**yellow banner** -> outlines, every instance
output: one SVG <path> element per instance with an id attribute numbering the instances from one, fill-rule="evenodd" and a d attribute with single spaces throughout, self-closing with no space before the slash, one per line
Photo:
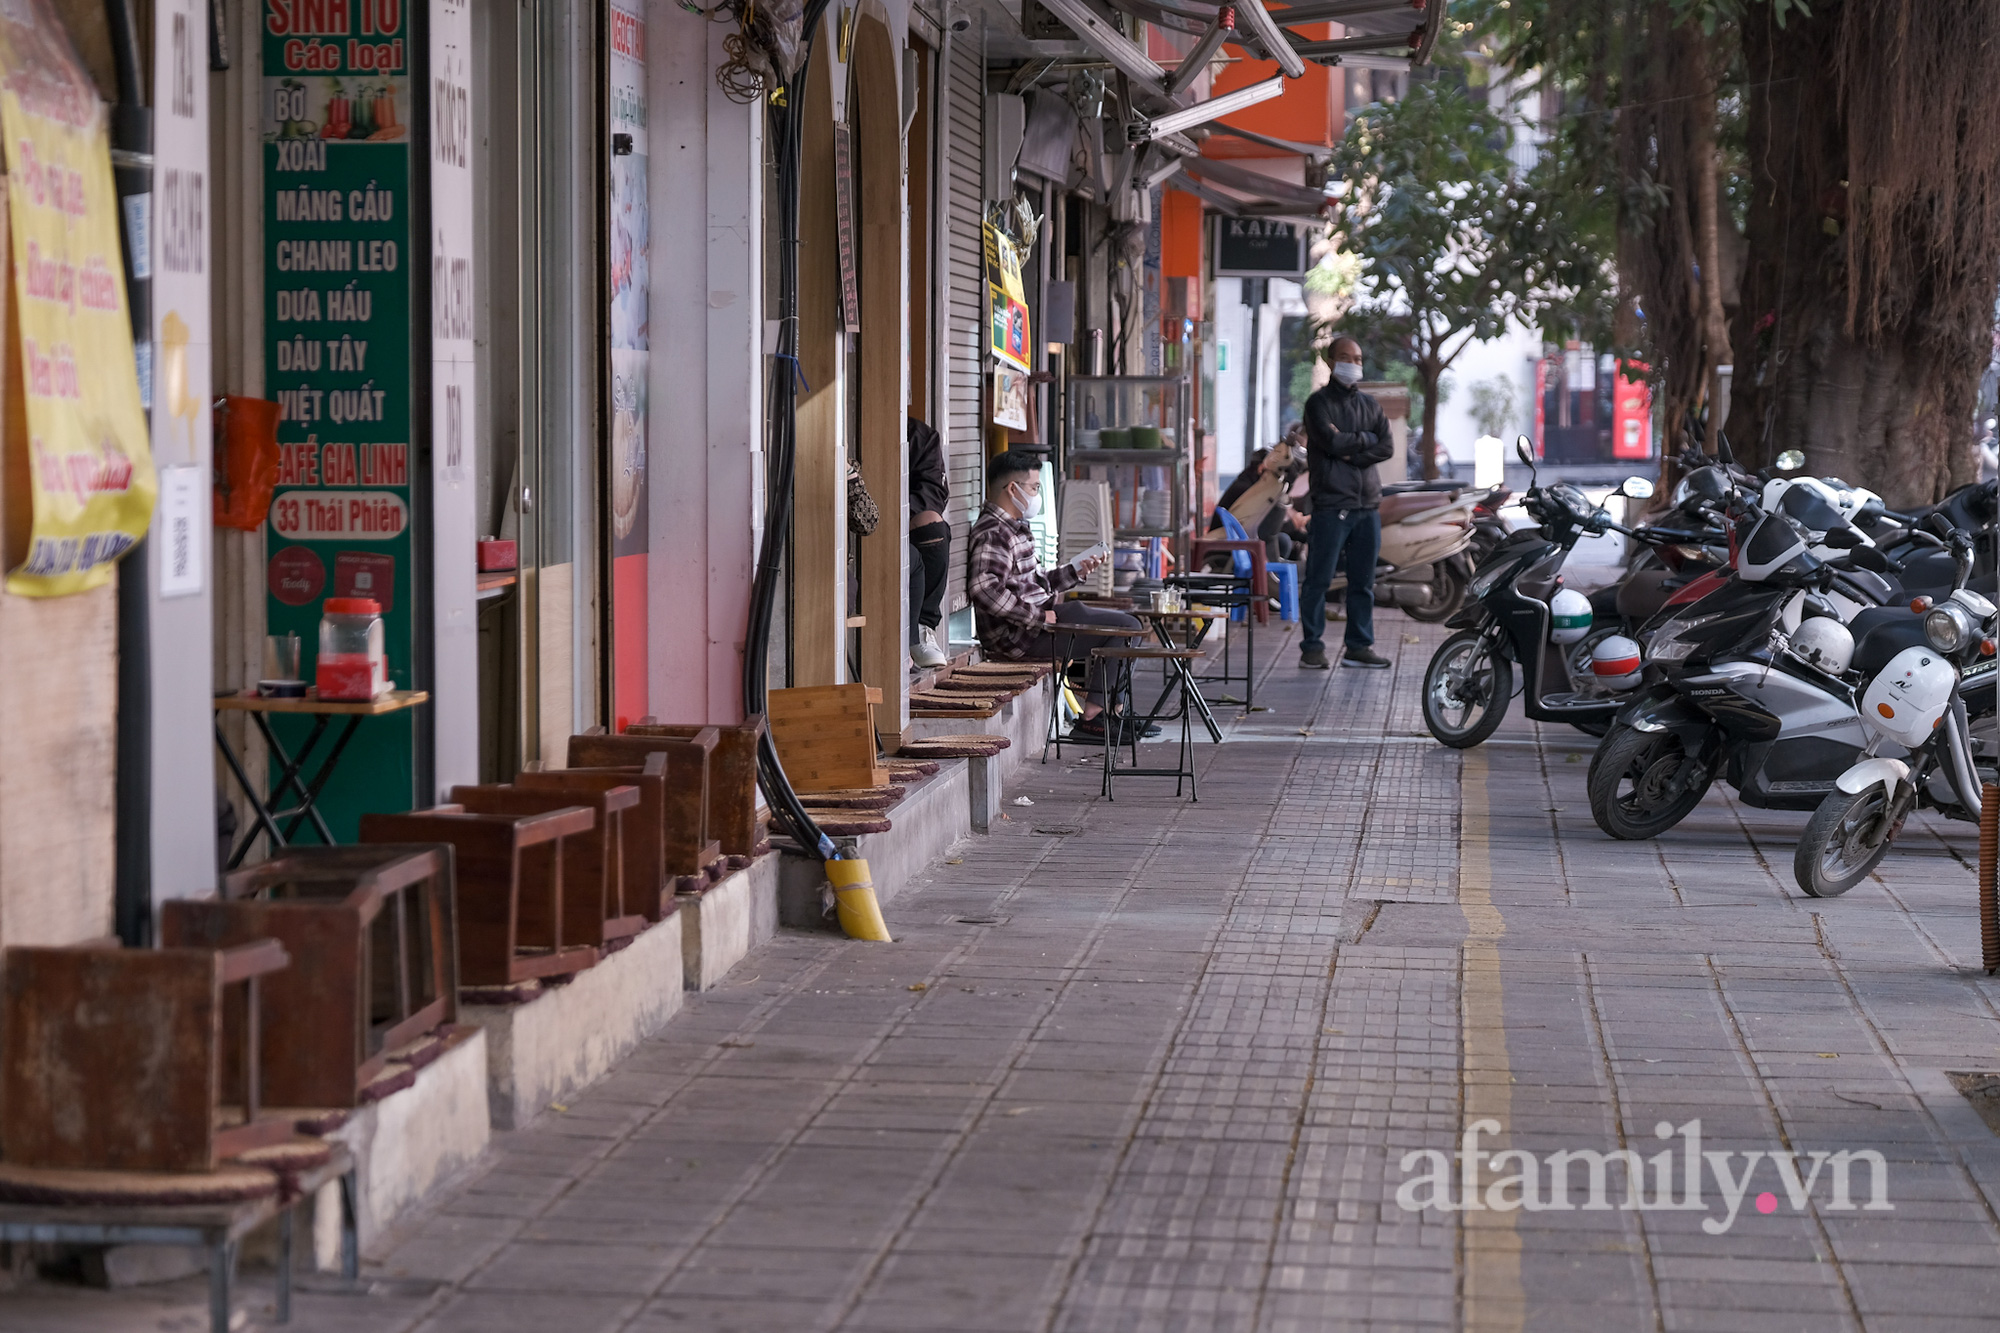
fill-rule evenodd
<path id="1" fill-rule="evenodd" d="M 121 261 L 118 207 L 110 163 L 106 111 L 48 0 L 9 0 L 0 6 L 0 133 L 4 135 L 14 267 L 11 312 L 19 324 L 32 498 L 32 530 L 26 560 L 6 575 L 6 591 L 27 596 L 58 596 L 84 591 L 108 581 L 117 560 L 148 531 L 157 491 L 140 393 Z M 137 243 L 145 245 L 143 218 Z"/>

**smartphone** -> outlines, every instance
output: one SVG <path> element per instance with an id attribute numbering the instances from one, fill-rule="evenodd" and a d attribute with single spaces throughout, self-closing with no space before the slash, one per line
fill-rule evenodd
<path id="1" fill-rule="evenodd" d="M 1080 568 L 1083 563 L 1095 557 L 1109 555 L 1112 548 L 1108 542 L 1100 542 L 1073 556 L 1067 562 L 1070 566 Z"/>

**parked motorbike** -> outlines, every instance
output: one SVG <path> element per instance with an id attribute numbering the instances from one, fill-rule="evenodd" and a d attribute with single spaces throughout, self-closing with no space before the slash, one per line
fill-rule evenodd
<path id="1" fill-rule="evenodd" d="M 1439 646 L 1426 671 L 1421 703 L 1428 730 L 1444 745 L 1463 749 L 1482 743 L 1503 720 L 1514 692 L 1514 670 L 1518 663 L 1524 678 L 1524 710 L 1531 719 L 1586 724 L 1608 722 L 1621 705 L 1614 691 L 1639 680 L 1640 645 L 1615 634 L 1615 624 L 1593 632 L 1591 606 L 1581 595 L 1561 588 L 1561 567 L 1580 537 L 1616 530 L 1634 536 L 1567 482 L 1544 487 L 1534 484 L 1532 451 L 1524 435 L 1517 443 L 1517 453 L 1531 469 L 1531 484 L 1523 503 L 1539 528 L 1511 534 L 1477 569 L 1467 589 L 1474 601 L 1448 622 L 1460 630 Z M 1621 489 L 1630 498 L 1650 496 L 1651 482 L 1634 476 Z"/>
<path id="2" fill-rule="evenodd" d="M 1851 541 L 1809 491 L 1788 492 L 1780 507 L 1766 512 L 1747 496 L 1735 499 L 1733 572 L 1707 576 L 1675 595 L 1649 630 L 1646 686 L 1619 712 L 1593 759 L 1588 782 L 1593 818 L 1607 834 L 1620 839 L 1649 839 L 1673 827 L 1698 804 L 1714 777 L 1722 776 L 1751 807 L 1814 810 L 1866 742 L 1853 694 L 1840 675 L 1849 669 L 1877 670 L 1921 635 L 1920 617 L 1904 605 L 1868 605 L 1892 595 L 1890 584 L 1867 570 L 1844 568 L 1811 554 L 1809 529 L 1824 521 L 1836 547 Z M 1837 558 L 1843 562 L 1867 548 L 1847 547 Z M 1803 524 L 1790 510 L 1807 512 Z"/>
<path id="3" fill-rule="evenodd" d="M 1432 482 L 1385 487 L 1380 507 L 1381 535 L 1374 584 L 1374 600 L 1378 606 L 1398 606 L 1415 620 L 1435 624 L 1449 619 L 1461 608 L 1474 567 L 1468 555 L 1475 529 L 1473 513 L 1477 506 L 1504 488 L 1494 487 L 1469 492 L 1453 483 Z M 1328 597 L 1345 588 L 1345 573 L 1336 573 Z"/>
<path id="4" fill-rule="evenodd" d="M 1971 535 L 1954 531 L 1950 547 L 1958 568 L 1957 587 L 1921 618 L 1922 641 L 1901 649 L 1879 666 L 1858 663 L 1854 688 L 1860 691 L 1859 721 L 1868 737 L 1860 759 L 1842 773 L 1816 807 L 1795 851 L 1795 880 L 1808 895 L 1823 898 L 1843 894 L 1877 868 L 1914 809 L 1935 808 L 1948 817 L 1978 822 L 1983 794 L 1961 681 L 1969 670 L 1981 667 L 1990 672 L 1995 655 L 1996 609 L 1991 601 L 1965 586 L 1973 567 Z M 1906 759 L 1881 754 L 1884 749 L 1906 751 Z"/>

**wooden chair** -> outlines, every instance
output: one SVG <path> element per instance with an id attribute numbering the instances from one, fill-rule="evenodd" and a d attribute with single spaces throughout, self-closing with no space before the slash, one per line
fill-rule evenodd
<path id="1" fill-rule="evenodd" d="M 127 1172 L 210 1172 L 246 1152 L 286 1142 L 295 1135 L 292 1116 L 266 1114 L 259 1028 L 265 1009 L 258 983 L 291 961 L 276 939 L 226 949 L 170 948 L 131 951 L 113 945 L 58 948 L 15 947 L 4 950 L 4 1017 L 0 1017 L 0 1152 L 10 1164 L 28 1167 Z M 225 1013 L 235 1008 L 236 1050 L 225 1047 Z"/>
<path id="2" fill-rule="evenodd" d="M 291 966 L 265 982 L 261 1059 L 266 1097 L 274 1105 L 290 1107 L 354 1107 L 364 1089 L 381 1074 L 390 1056 L 457 1017 L 456 953 L 452 927 L 452 849 L 447 846 L 294 847 L 253 868 L 224 876 L 219 900 L 174 900 L 162 907 L 162 938 L 167 947 L 229 948 L 267 937 L 279 941 L 292 958 Z"/>
<path id="3" fill-rule="evenodd" d="M 624 888 L 624 814 L 640 804 L 639 789 L 628 783 L 593 791 L 580 783 L 550 789 L 496 784 L 453 787 L 451 798 L 469 812 L 518 816 L 548 813 L 572 807 L 589 810 L 595 816 L 591 827 L 567 838 L 564 843 L 563 882 L 564 938 L 595 946 L 600 951 L 642 931 L 649 923 L 648 917 L 628 903 Z"/>
<path id="4" fill-rule="evenodd" d="M 693 739 L 711 728 L 718 738 L 709 758 L 706 836 L 718 840 L 722 854 L 735 860 L 732 868 L 740 869 L 759 853 L 761 838 L 757 811 L 758 749 L 767 729 L 767 718 L 760 712 L 739 723 L 708 726 L 647 723 L 631 725 L 623 737 L 572 737 L 568 763 L 579 768 L 609 762 L 578 753 L 577 741 L 615 740 L 645 738 Z"/>
<path id="5" fill-rule="evenodd" d="M 500 987 L 583 971 L 598 962 L 599 949 L 566 929 L 563 876 L 566 839 L 592 830 L 597 818 L 591 809 L 575 806 L 529 815 L 471 813 L 451 805 L 401 814 L 364 814 L 359 825 L 362 843 L 445 843 L 454 849 L 455 914 L 458 943 L 458 984 L 462 987 Z"/>
<path id="6" fill-rule="evenodd" d="M 641 767 L 656 755 L 664 762 L 666 774 L 662 837 L 667 874 L 679 881 L 710 878 L 710 869 L 726 853 L 708 825 L 714 789 L 711 780 L 712 763 L 722 738 L 717 727 L 690 728 L 687 736 L 580 735 L 570 738 L 567 758 L 573 769 Z"/>

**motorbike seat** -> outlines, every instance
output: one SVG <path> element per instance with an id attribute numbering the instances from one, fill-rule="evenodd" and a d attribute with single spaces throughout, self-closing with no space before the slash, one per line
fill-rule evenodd
<path id="1" fill-rule="evenodd" d="M 1634 573 L 1616 588 L 1616 611 L 1631 624 L 1642 625 L 1661 609 L 1674 589 L 1688 581 L 1665 569 L 1645 569 Z"/>
<path id="2" fill-rule="evenodd" d="M 1416 514 L 1449 506 L 1458 498 L 1456 492 L 1434 491 L 1423 491 L 1395 494 L 1383 493 L 1379 508 L 1381 522 L 1386 525 Z"/>
<path id="3" fill-rule="evenodd" d="M 1880 670 L 1902 650 L 1926 644 L 1920 616 L 1903 605 L 1866 608 L 1857 614 L 1848 626 L 1856 644 L 1851 663 L 1852 669 L 1871 674 Z"/>

